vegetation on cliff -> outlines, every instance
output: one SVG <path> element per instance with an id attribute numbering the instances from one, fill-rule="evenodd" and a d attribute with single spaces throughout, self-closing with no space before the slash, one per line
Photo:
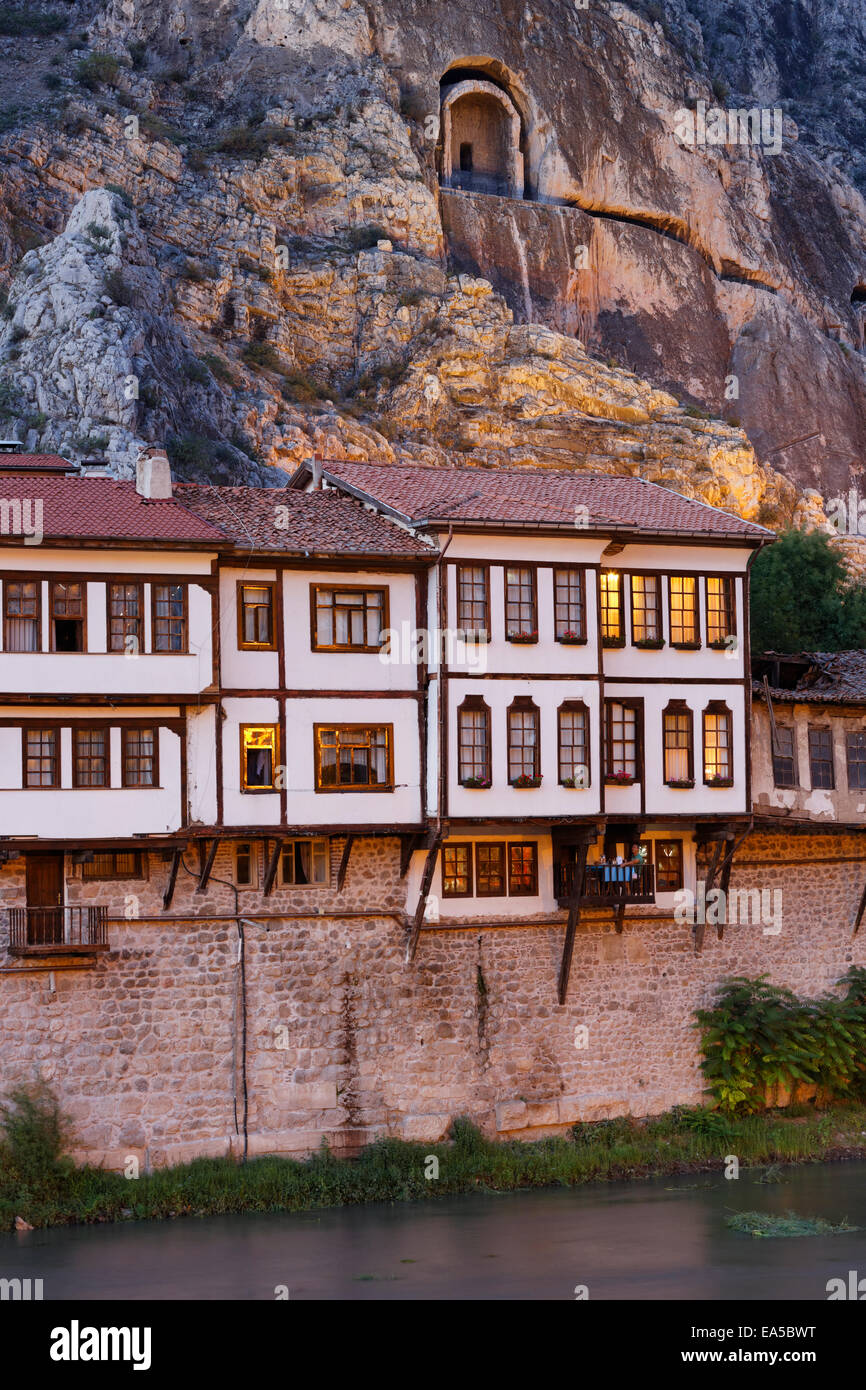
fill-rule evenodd
<path id="1" fill-rule="evenodd" d="M 783 532 L 774 544 L 760 553 L 753 566 L 750 594 L 751 606 L 751 640 L 753 652 L 796 653 L 806 651 L 831 651 L 850 650 L 866 646 L 866 586 L 852 581 L 844 560 L 825 532 L 792 530 Z"/>

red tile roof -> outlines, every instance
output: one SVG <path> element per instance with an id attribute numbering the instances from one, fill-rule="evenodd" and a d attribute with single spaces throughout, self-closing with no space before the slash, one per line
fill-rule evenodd
<path id="1" fill-rule="evenodd" d="M 205 520 L 193 514 L 173 499 L 153 501 L 141 498 L 136 492 L 134 482 L 95 478 L 0 474 L 0 501 L 11 499 L 42 503 L 41 530 L 46 540 L 99 540 L 116 542 L 193 543 L 209 542 L 213 547 L 224 541 L 222 534 Z M 21 535 L 11 534 L 15 521 L 9 508 L 4 508 L 0 524 L 0 544 L 21 544 Z M 31 525 L 36 522 L 36 512 L 30 511 Z"/>
<path id="2" fill-rule="evenodd" d="M 66 473 L 77 471 L 74 466 L 57 454 L 42 454 L 8 453 L 0 451 L 0 471 L 35 471 L 51 473 L 55 472 Z"/>
<path id="3" fill-rule="evenodd" d="M 332 491 L 304 493 L 282 489 L 175 484 L 175 497 L 191 512 L 220 528 L 234 544 L 245 549 L 299 554 L 314 553 L 331 555 L 354 554 L 413 558 L 420 555 L 430 558 L 437 552 L 401 527 L 366 509 L 358 502 Z"/>
<path id="4" fill-rule="evenodd" d="M 773 532 L 726 512 L 637 477 L 530 468 L 440 468 L 416 465 L 376 464 L 348 461 L 324 461 L 323 468 L 325 479 L 363 493 L 412 523 L 441 522 L 524 524 L 574 528 L 577 508 L 587 508 L 589 528 L 599 529 L 624 528 L 648 534 L 682 533 L 743 540 L 772 539 Z M 295 476 L 300 483 L 307 473 L 304 465 Z"/>

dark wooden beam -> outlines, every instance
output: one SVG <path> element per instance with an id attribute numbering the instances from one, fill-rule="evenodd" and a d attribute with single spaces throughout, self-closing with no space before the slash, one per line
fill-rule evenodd
<path id="1" fill-rule="evenodd" d="M 862 892 L 856 917 L 853 929 L 852 936 L 857 936 L 866 908 L 866 883 L 864 883 L 864 887 Z"/>
<path id="2" fill-rule="evenodd" d="M 263 887 L 263 896 L 270 896 L 275 881 L 280 855 L 283 847 L 282 840 L 276 839 L 273 850 L 267 864 Z M 267 854 L 267 841 L 265 841 L 266 851 Z"/>
<path id="3" fill-rule="evenodd" d="M 202 893 L 206 890 L 214 862 L 219 842 L 215 837 L 210 843 L 206 856 L 202 864 L 198 883 L 195 890 L 196 893 Z"/>
<path id="4" fill-rule="evenodd" d="M 355 838 L 354 834 L 349 834 L 346 838 L 338 868 L 337 879 L 337 891 L 343 890 L 351 853 Z"/>
<path id="5" fill-rule="evenodd" d="M 588 845 L 582 842 L 577 848 L 572 885 L 572 895 L 569 905 L 569 913 L 558 980 L 558 1000 L 561 1005 L 566 1003 L 567 992 L 575 940 L 580 917 L 580 902 L 583 891 Z"/>
<path id="6" fill-rule="evenodd" d="M 441 830 L 435 834 L 428 851 L 422 875 L 418 902 L 414 916 L 411 921 L 407 939 L 405 959 L 407 964 L 413 960 L 415 955 L 428 897 L 443 836 Z"/>
<path id="7" fill-rule="evenodd" d="M 616 908 L 614 917 L 615 925 L 615 929 L 618 934 L 622 934 L 623 929 L 624 915 L 626 904 L 626 900 L 624 896 Z"/>
<path id="8" fill-rule="evenodd" d="M 713 889 L 716 875 L 724 848 L 725 840 L 717 838 L 714 842 L 713 856 L 705 886 L 705 901 Z M 703 946 L 705 931 L 705 922 L 695 922 L 695 953 L 700 955 Z"/>
<path id="9" fill-rule="evenodd" d="M 163 910 L 167 910 L 171 903 L 174 893 L 180 862 L 182 855 L 182 850 L 176 848 L 172 857 L 171 866 L 168 883 L 163 896 Z"/>
<path id="10" fill-rule="evenodd" d="M 425 836 L 420 833 L 400 835 L 400 863 L 399 878 L 404 878 L 409 868 L 414 852 L 425 845 Z"/>
<path id="11" fill-rule="evenodd" d="M 725 919 L 717 923 L 717 932 L 719 940 L 723 939 L 727 915 L 727 906 L 730 880 L 735 854 L 751 832 L 752 826 L 751 824 L 738 839 L 734 840 L 723 862 L 720 881 L 720 888 L 722 892 L 725 906 Z"/>

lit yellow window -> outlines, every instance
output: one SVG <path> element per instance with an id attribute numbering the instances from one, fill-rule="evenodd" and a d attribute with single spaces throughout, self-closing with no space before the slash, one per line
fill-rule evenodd
<path id="1" fill-rule="evenodd" d="M 241 782 L 243 791 L 273 790 L 275 786 L 275 776 L 277 761 L 277 726 L 242 725 L 241 730 Z"/>
<path id="2" fill-rule="evenodd" d="M 622 574 L 614 571 L 601 571 L 601 620 L 602 640 L 607 643 L 620 643 L 623 639 L 622 584 Z"/>

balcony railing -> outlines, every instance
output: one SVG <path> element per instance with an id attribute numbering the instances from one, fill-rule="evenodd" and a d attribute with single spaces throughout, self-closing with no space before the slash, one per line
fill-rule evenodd
<path id="1" fill-rule="evenodd" d="M 92 952 L 108 949 L 107 930 L 107 910 L 105 906 L 64 906 L 60 907 L 26 907 L 9 909 L 10 948 L 11 954 Z"/>
<path id="2" fill-rule="evenodd" d="M 580 901 L 587 906 L 624 902 L 654 903 L 654 872 L 652 864 L 639 865 L 590 865 L 586 867 Z M 560 905 L 567 905 L 572 897 L 576 867 L 573 863 L 563 862 L 555 865 L 555 886 L 557 899 Z"/>

